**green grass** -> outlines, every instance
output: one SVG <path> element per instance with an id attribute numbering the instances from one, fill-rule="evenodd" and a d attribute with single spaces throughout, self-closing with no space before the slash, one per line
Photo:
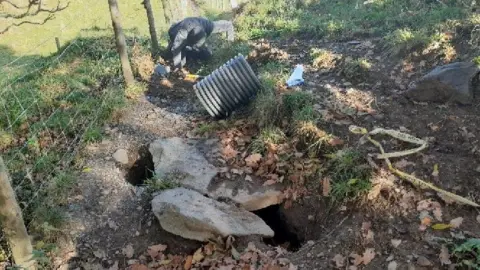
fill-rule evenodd
<path id="1" fill-rule="evenodd" d="M 284 84 L 289 75 L 290 70 L 286 64 L 278 61 L 270 61 L 260 67 L 257 73 L 262 86 L 262 88 L 257 95 L 257 96 L 252 104 L 252 116 L 260 127 L 266 127 L 278 125 L 282 118 L 282 108 L 277 90 L 278 87 Z"/>
<path id="2" fill-rule="evenodd" d="M 78 37 L 84 29 L 111 29 L 111 22 L 108 4 L 108 1 L 85 0 L 83 1 L 71 1 L 68 8 L 55 14 L 55 19 L 49 21 L 45 24 L 40 26 L 30 25 L 15 27 L 2 36 L 0 40 L 0 46 L 2 45 L 14 49 L 16 54 L 21 55 L 26 55 L 37 54 L 46 56 L 56 51 L 56 47 L 54 38 L 58 37 L 63 45 Z M 125 29 L 131 29 L 134 34 L 147 36 L 148 32 L 148 25 L 145 11 L 140 1 L 119 1 L 119 7 L 122 17 L 122 24 Z M 152 6 L 154 13 L 158 30 L 165 30 L 166 26 L 160 1 L 151 1 Z M 56 3 L 56 0 L 44 1 L 50 6 Z M 32 49 L 41 43 L 45 43 L 38 48 L 36 48 L 32 53 Z M 65 4 L 67 1 L 60 0 Z M 2 62 L 0 59 L 0 66 Z"/>
<path id="3" fill-rule="evenodd" d="M 113 112 L 125 104 L 123 86 L 119 84 L 121 76 L 120 65 L 112 37 L 100 37 L 93 38 L 80 38 L 70 44 L 65 44 L 63 53 L 37 59 L 38 70 L 26 76 L 22 75 L 17 76 L 4 83 L 0 97 L 0 146 L 3 151 L 2 155 L 9 169 L 26 222 L 31 233 L 44 237 L 45 241 L 54 241 L 65 219 L 62 207 L 66 202 L 70 191 L 76 182 L 74 161 L 79 150 L 88 143 L 100 141 L 103 137 L 101 128 L 110 118 Z"/>
<path id="4" fill-rule="evenodd" d="M 331 69 L 335 67 L 335 55 L 331 52 L 327 50 L 315 48 L 310 49 L 310 57 L 312 60 L 312 66 L 323 69 Z"/>
<path id="5" fill-rule="evenodd" d="M 312 38 L 321 38 L 325 37 L 346 39 L 361 35 L 383 36 L 398 29 L 409 28 L 415 31 L 422 30 L 430 32 L 443 29 L 450 21 L 465 18 L 469 11 L 461 1 L 446 1 L 446 6 L 434 1 L 421 1 L 417 0 L 403 1 L 379 0 L 367 5 L 355 0 L 337 1 L 298 1 L 297 4 L 284 0 L 256 0 L 248 3 L 244 9 L 243 16 L 238 17 L 236 21 L 242 37 L 246 39 L 265 37 L 276 37 L 300 35 Z"/>
<path id="6" fill-rule="evenodd" d="M 294 92 L 283 95 L 283 106 L 285 113 L 288 117 L 292 119 L 296 122 L 309 121 L 315 121 L 319 118 L 313 108 L 314 102 L 313 97 L 311 94 L 304 92 Z"/>
<path id="7" fill-rule="evenodd" d="M 430 42 L 430 38 L 425 34 L 419 31 L 415 32 L 409 29 L 398 29 L 393 32 L 385 37 L 385 43 L 387 50 L 392 54 L 397 55 L 409 53 L 416 50 L 424 49 Z"/>
<path id="8" fill-rule="evenodd" d="M 363 58 L 358 58 L 360 59 L 345 59 L 345 61 L 343 64 L 342 71 L 341 71 L 344 76 L 349 80 L 353 81 L 354 82 L 360 82 L 365 81 L 366 78 L 368 78 L 372 65 L 368 60 Z"/>
<path id="9" fill-rule="evenodd" d="M 148 190 L 151 193 L 153 193 L 161 191 L 168 189 L 172 189 L 180 186 L 179 185 L 179 184 L 173 182 L 172 180 L 168 179 L 162 179 L 156 176 L 153 176 L 152 178 L 145 180 L 144 185 Z"/>
<path id="10" fill-rule="evenodd" d="M 480 239 L 475 238 L 471 238 L 460 244 L 454 247 L 452 255 L 459 264 L 466 269 L 480 269 Z"/>
<path id="11" fill-rule="evenodd" d="M 331 157 L 328 163 L 328 169 L 327 173 L 331 178 L 332 183 L 331 184 L 332 187 L 330 195 L 333 201 L 338 202 L 357 199 L 357 197 L 371 188 L 370 178 L 371 170 L 360 153 L 351 149 L 346 149 L 329 156 Z"/>
<path id="12" fill-rule="evenodd" d="M 264 154 L 267 149 L 267 145 L 268 143 L 277 144 L 284 142 L 286 140 L 286 136 L 283 132 L 282 130 L 277 127 L 268 127 L 261 130 L 259 135 L 253 140 L 250 146 L 250 147 L 254 153 L 259 153 Z"/>
<path id="13" fill-rule="evenodd" d="M 477 65 L 480 66 L 480 56 L 475 57 L 472 61 Z"/>

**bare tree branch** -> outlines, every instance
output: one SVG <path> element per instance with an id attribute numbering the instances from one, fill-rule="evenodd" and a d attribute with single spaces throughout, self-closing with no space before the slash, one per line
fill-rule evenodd
<path id="1" fill-rule="evenodd" d="M 10 30 L 13 27 L 17 27 L 25 24 L 38 25 L 42 25 L 51 20 L 54 19 L 54 14 L 65 9 L 69 6 L 70 2 L 66 3 L 65 5 L 61 5 L 60 0 L 57 2 L 57 6 L 53 8 L 49 9 L 44 7 L 42 0 L 28 0 L 28 4 L 23 6 L 19 4 L 14 3 L 10 0 L 0 0 L 0 5 L 5 3 L 14 8 L 10 13 L 0 14 L 0 21 L 2 19 L 11 21 L 8 26 L 3 29 L 0 29 L 0 34 L 3 34 Z M 44 19 L 36 20 L 33 18 L 42 14 L 48 14 Z"/>

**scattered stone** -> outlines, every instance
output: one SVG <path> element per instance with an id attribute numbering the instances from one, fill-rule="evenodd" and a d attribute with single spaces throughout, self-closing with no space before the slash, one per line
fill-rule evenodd
<path id="1" fill-rule="evenodd" d="M 227 198 L 239 204 L 248 211 L 254 211 L 265 208 L 272 205 L 276 205 L 282 203 L 284 199 L 283 193 L 279 187 L 274 185 L 268 186 L 258 185 L 250 181 L 230 181 L 226 180 L 214 186 L 210 186 L 208 195 L 214 199 L 223 198 Z"/>
<path id="2" fill-rule="evenodd" d="M 166 67 L 160 64 L 157 64 L 154 69 L 154 74 L 161 76 L 163 76 L 167 75 L 170 71 L 170 67 L 166 66 Z"/>
<path id="3" fill-rule="evenodd" d="M 155 197 L 152 201 L 152 210 L 164 230 L 187 239 L 191 239 L 201 241 L 206 241 L 220 236 L 225 237 L 230 235 L 235 236 L 262 235 L 260 236 L 273 237 L 274 233 L 271 228 L 266 225 L 264 221 L 252 213 L 234 206 L 208 198 L 195 191 L 182 188 L 176 188 L 164 191 Z"/>
<path id="4" fill-rule="evenodd" d="M 416 261 L 418 265 L 426 267 L 426 266 L 430 266 L 432 265 L 431 261 L 429 261 L 426 257 L 422 256 L 419 256 Z"/>
<path id="5" fill-rule="evenodd" d="M 120 163 L 125 165 L 129 163 L 128 152 L 124 149 L 118 149 L 112 156 L 115 160 L 116 161 Z"/>
<path id="6" fill-rule="evenodd" d="M 396 270 L 398 265 L 396 261 L 392 261 L 388 264 L 387 269 L 390 270 Z"/>
<path id="7" fill-rule="evenodd" d="M 152 155 L 154 164 L 155 172 L 159 179 L 167 179 L 177 183 L 184 187 L 193 189 L 203 194 L 207 194 L 208 190 L 207 189 L 214 176 L 219 172 L 214 166 L 209 163 L 195 146 L 187 143 L 182 138 L 174 137 L 172 138 L 159 139 L 150 144 L 149 150 Z"/>
<path id="8" fill-rule="evenodd" d="M 468 62 L 457 62 L 450 64 L 437 67 L 418 81 L 415 86 L 406 93 L 407 97 L 417 101 L 424 102 L 428 101 L 435 102 L 440 102 L 455 101 L 464 104 L 471 104 L 473 101 L 474 95 L 479 89 L 479 79 L 480 69 L 476 64 Z"/>

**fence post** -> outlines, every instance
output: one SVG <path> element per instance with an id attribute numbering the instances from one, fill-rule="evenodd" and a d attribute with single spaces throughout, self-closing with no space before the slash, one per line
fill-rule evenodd
<path id="1" fill-rule="evenodd" d="M 12 252 L 12 256 L 15 264 L 25 269 L 36 269 L 35 262 L 32 257 L 33 255 L 33 250 L 31 242 L 24 223 L 21 210 L 16 200 L 15 193 L 11 185 L 10 178 L 4 162 L 0 155 L 0 223 L 7 241 Z"/>
<path id="2" fill-rule="evenodd" d="M 61 48 L 60 41 L 58 37 L 55 37 L 56 47 L 57 47 L 57 51 L 60 52 Z"/>

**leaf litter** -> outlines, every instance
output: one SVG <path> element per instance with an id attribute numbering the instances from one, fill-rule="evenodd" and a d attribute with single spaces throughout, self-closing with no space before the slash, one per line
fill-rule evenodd
<path id="1" fill-rule="evenodd" d="M 249 269 L 253 265 L 259 265 L 256 269 L 263 270 L 279 269 L 280 270 L 296 270 L 297 268 L 286 259 L 281 257 L 286 252 L 280 248 L 263 252 L 257 248 L 253 243 L 249 243 L 246 249 L 241 252 L 236 249 L 233 244 L 235 238 L 229 237 L 224 241 L 219 239 L 218 243 L 210 242 L 197 249 L 193 254 L 181 256 L 177 255 L 166 254 L 167 246 L 162 244 L 150 246 L 145 253 L 146 256 L 141 256 L 137 263 L 132 265 L 127 269 L 134 270 L 155 269 L 159 270 L 190 269 Z"/>

